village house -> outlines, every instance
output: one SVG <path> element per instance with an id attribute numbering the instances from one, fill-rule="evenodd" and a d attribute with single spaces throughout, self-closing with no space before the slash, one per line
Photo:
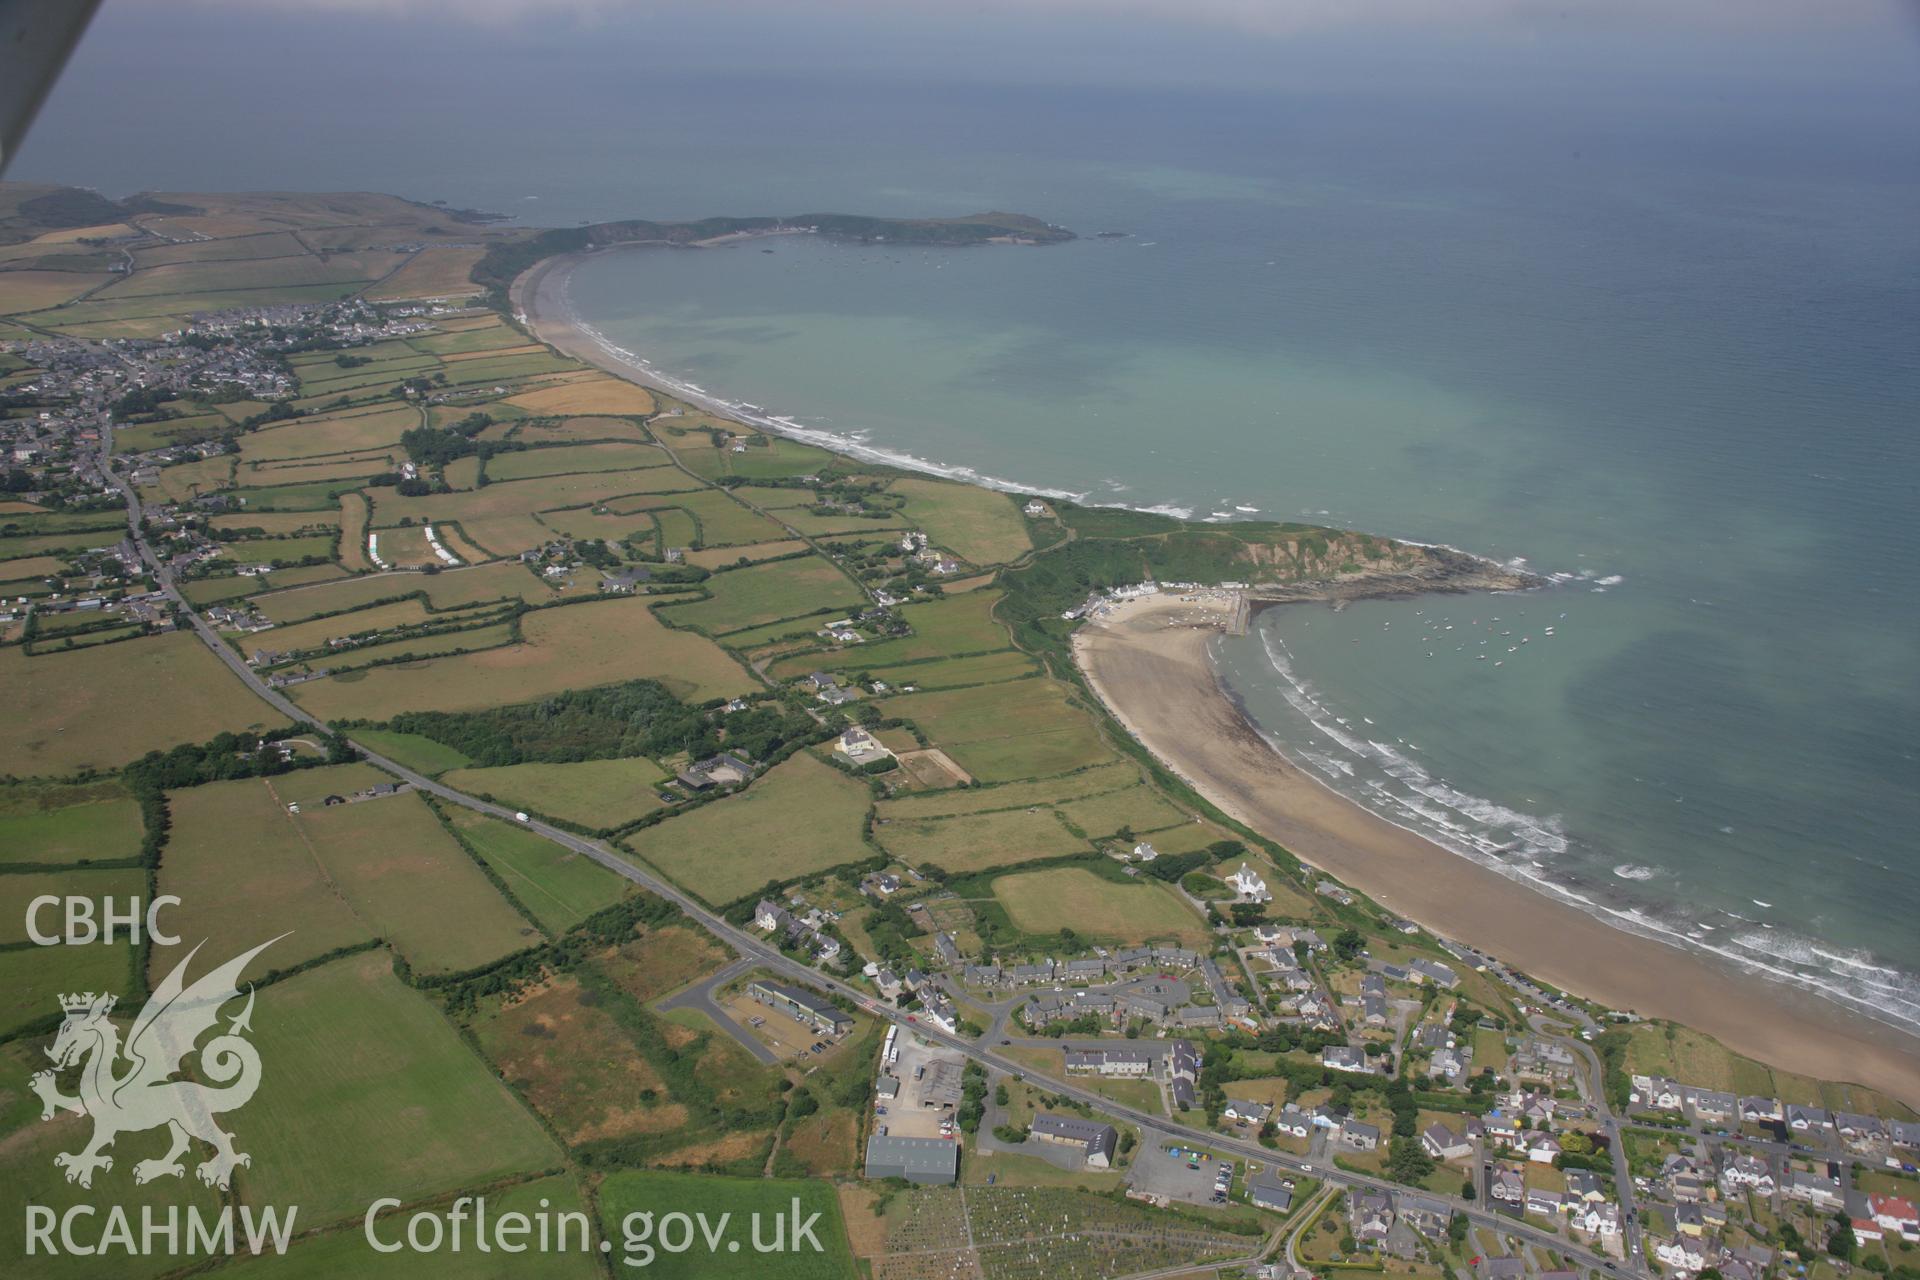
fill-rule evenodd
<path id="1" fill-rule="evenodd" d="M 1436 1121 L 1421 1134 L 1421 1145 L 1428 1155 L 1437 1160 L 1449 1160 L 1466 1158 L 1472 1155 L 1472 1145 L 1464 1135 L 1455 1133 L 1443 1123 Z"/>
<path id="2" fill-rule="evenodd" d="M 1227 883 L 1235 892 L 1239 901 L 1257 903 L 1263 903 L 1272 901 L 1272 894 L 1263 878 L 1244 861 L 1238 870 L 1227 878 Z"/>
<path id="3" fill-rule="evenodd" d="M 1920 1242 L 1920 1210 L 1911 1199 L 1881 1194 L 1872 1194 L 1867 1197 L 1870 1220 L 1887 1231 L 1897 1234 L 1908 1243 Z"/>
<path id="4" fill-rule="evenodd" d="M 892 758 L 895 754 L 864 728 L 859 726 L 851 726 L 835 739 L 834 750 L 856 766 L 862 766 L 878 761 Z"/>
<path id="5" fill-rule="evenodd" d="M 1288 1103 L 1279 1111 L 1274 1114 L 1273 1124 L 1277 1132 L 1297 1138 L 1309 1138 L 1315 1125 L 1311 1114 L 1292 1103 Z"/>
<path id="6" fill-rule="evenodd" d="M 1110 1078 L 1145 1078 L 1151 1074 L 1153 1065 L 1153 1054 L 1146 1050 L 1108 1048 L 1068 1049 L 1064 1050 L 1064 1066 L 1068 1074 L 1095 1074 Z"/>
<path id="7" fill-rule="evenodd" d="M 1355 1150 L 1370 1151 L 1378 1147 L 1380 1140 L 1380 1130 L 1375 1126 L 1349 1118 L 1341 1124 L 1338 1134 L 1339 1140 L 1345 1145 Z"/>
<path id="8" fill-rule="evenodd" d="M 1322 1049 L 1321 1060 L 1323 1067 L 1332 1070 L 1356 1073 L 1365 1073 L 1369 1071 L 1366 1056 L 1361 1049 L 1350 1045 L 1329 1045 Z"/>
<path id="9" fill-rule="evenodd" d="M 1787 1199 L 1808 1203 L 1823 1209 L 1839 1208 L 1843 1201 L 1840 1184 L 1836 1178 L 1797 1169 L 1788 1171 L 1779 1192 Z"/>
<path id="10" fill-rule="evenodd" d="M 1442 988 L 1451 990 L 1459 985 L 1460 979 L 1451 967 L 1441 962 L 1420 958 L 1411 962 L 1408 968 L 1413 980 L 1420 983 L 1430 982 Z"/>
<path id="11" fill-rule="evenodd" d="M 1254 1100 L 1229 1098 L 1221 1113 L 1224 1118 L 1238 1125 L 1257 1127 L 1263 1124 L 1273 1109 L 1272 1105 Z"/>
<path id="12" fill-rule="evenodd" d="M 1316 886 L 1316 893 L 1342 905 L 1352 905 L 1356 900 L 1350 891 L 1330 880 L 1322 880 Z"/>
<path id="13" fill-rule="evenodd" d="M 1556 1217 L 1561 1213 L 1564 1207 L 1564 1193 L 1541 1188 L 1528 1189 L 1524 1210 L 1528 1213 Z"/>

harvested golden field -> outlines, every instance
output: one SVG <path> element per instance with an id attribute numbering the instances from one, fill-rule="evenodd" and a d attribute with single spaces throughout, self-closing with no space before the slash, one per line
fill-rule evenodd
<path id="1" fill-rule="evenodd" d="M 304 707 L 323 718 L 386 719 L 398 712 L 417 710 L 468 710 L 521 702 L 566 690 L 642 678 L 655 678 L 688 701 L 747 693 L 759 687 L 748 673 L 711 642 L 695 634 L 667 629 L 654 617 L 644 598 L 618 597 L 530 613 L 522 619 L 523 642 L 489 650 L 355 672 L 298 686 L 290 692 Z"/>
<path id="2" fill-rule="evenodd" d="M 757 562 L 798 554 L 809 550 L 809 544 L 801 540 L 782 540 L 770 542 L 735 546 L 706 548 L 688 551 L 685 557 L 686 562 L 704 568 L 713 569 L 735 565 L 740 561 Z"/>
<path id="3" fill-rule="evenodd" d="M 470 271 L 484 253 L 483 249 L 431 246 L 417 252 L 397 270 L 362 293 L 371 300 L 462 297 L 480 292 L 480 287 L 470 280 Z"/>
<path id="4" fill-rule="evenodd" d="M 624 380 L 602 377 L 591 380 L 538 389 L 510 397 L 508 402 L 519 406 L 534 414 L 595 414 L 644 415 L 653 412 L 655 403 L 651 394 L 644 389 Z"/>
<path id="5" fill-rule="evenodd" d="M 0 314 L 31 312 L 65 303 L 115 278 L 104 273 L 90 273 L 22 270 L 0 272 Z"/>
<path id="6" fill-rule="evenodd" d="M 436 609 L 451 609 L 492 600 L 519 599 L 536 604 L 551 602 L 555 594 L 523 566 L 515 563 L 448 571 L 433 575 L 395 574 L 364 576 L 293 590 L 271 592 L 256 601 L 261 611 L 269 620 L 283 624 L 365 606 L 378 601 L 422 591 Z"/>
<path id="7" fill-rule="evenodd" d="M 312 457 L 396 447 L 402 432 L 419 424 L 419 413 L 411 408 L 384 407 L 368 411 L 319 416 L 249 433 L 241 438 L 240 458 L 246 462 Z"/>
<path id="8" fill-rule="evenodd" d="M 340 563 L 350 571 L 370 571 L 374 567 L 367 556 L 367 527 L 371 512 L 370 504 L 364 494 L 356 491 L 342 494 L 340 498 L 340 535 L 337 546 Z"/>
<path id="9" fill-rule="evenodd" d="M 258 699 L 192 633 L 176 633 L 30 658 L 18 647 L 0 648 L 0 704 L 9 708 L 10 730 L 0 742 L 0 773 L 27 776 L 73 773 L 84 767 L 114 768 L 151 750 L 204 740 L 222 731 L 278 726 L 282 717 Z"/>

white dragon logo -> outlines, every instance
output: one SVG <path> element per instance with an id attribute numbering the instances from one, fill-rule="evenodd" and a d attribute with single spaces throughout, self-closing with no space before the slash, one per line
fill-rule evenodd
<path id="1" fill-rule="evenodd" d="M 133 1170 L 136 1183 L 185 1174 L 180 1159 L 195 1137 L 214 1147 L 214 1157 L 196 1166 L 197 1177 L 206 1185 L 228 1189 L 234 1167 L 251 1165 L 251 1157 L 235 1150 L 231 1136 L 216 1125 L 214 1114 L 236 1110 L 252 1098 L 261 1080 L 259 1052 L 241 1034 L 249 1030 L 254 995 L 249 985 L 246 1005 L 222 1033 L 198 1050 L 198 1074 L 212 1083 L 174 1078 L 202 1034 L 217 1024 L 220 1007 L 239 996 L 237 981 L 245 966 L 278 937 L 249 950 L 186 987 L 184 973 L 199 949 L 197 945 L 159 985 L 130 1026 L 123 1050 L 118 1029 L 109 1017 L 117 997 L 90 993 L 59 998 L 66 1017 L 47 1053 L 56 1068 L 35 1074 L 29 1084 L 43 1101 L 43 1121 L 63 1110 L 94 1118 L 93 1137 L 81 1151 L 56 1153 L 55 1164 L 65 1170 L 66 1180 L 90 1188 L 95 1169 L 111 1171 L 113 1159 L 102 1152 L 121 1134 L 167 1126 L 172 1144 L 163 1157 L 138 1161 Z M 56 1072 L 82 1063 L 76 1097 L 59 1093 Z M 122 1075 L 114 1073 L 123 1055 L 131 1065 Z"/>

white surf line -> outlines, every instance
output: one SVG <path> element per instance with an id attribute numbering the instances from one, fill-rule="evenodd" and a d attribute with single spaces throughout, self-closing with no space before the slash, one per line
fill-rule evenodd
<path id="1" fill-rule="evenodd" d="M 429 524 L 424 526 L 425 536 L 437 557 L 445 564 L 451 566 L 458 566 L 462 563 L 459 558 L 444 547 L 437 537 L 433 527 Z"/>

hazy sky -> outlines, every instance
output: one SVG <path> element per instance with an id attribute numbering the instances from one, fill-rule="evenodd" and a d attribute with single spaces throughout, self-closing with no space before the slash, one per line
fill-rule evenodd
<path id="1" fill-rule="evenodd" d="M 1106 95 L 1146 91 L 1309 100 L 1321 111 L 1394 100 L 1404 114 L 1444 121 L 1457 109 L 1490 135 L 1567 115 L 1589 136 L 1615 116 L 1639 129 L 1668 118 L 1679 131 L 1719 119 L 1747 119 L 1785 132 L 1824 119 L 1837 137 L 1892 138 L 1920 118 L 1920 32 L 1914 0 L 976 0 L 708 0 L 642 4 L 609 0 L 107 0 L 8 176 L 82 183 L 120 194 L 139 188 L 396 185 L 414 189 L 404 157 L 418 156 L 423 179 L 447 195 L 489 167 L 525 168 L 544 147 L 608 145 L 608 135 L 672 141 L 664 122 L 719 116 L 829 139 L 898 137 L 949 100 L 963 114 L 982 86 L 1031 98 L 1049 123 L 1077 114 L 1094 129 Z"/>

